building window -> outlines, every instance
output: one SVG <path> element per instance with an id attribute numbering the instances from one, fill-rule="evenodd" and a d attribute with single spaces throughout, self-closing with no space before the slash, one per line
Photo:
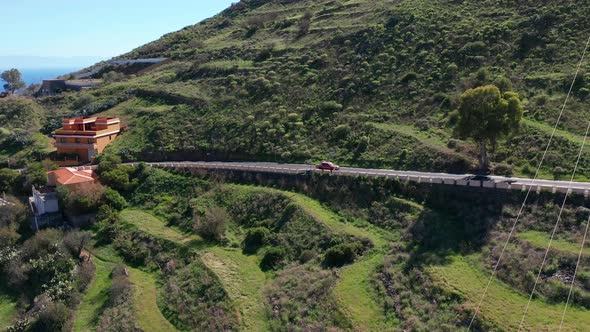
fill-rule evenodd
<path id="1" fill-rule="evenodd" d="M 61 143 L 66 143 L 67 142 L 66 138 L 62 138 L 60 139 Z"/>
<path id="2" fill-rule="evenodd" d="M 94 140 L 92 139 L 88 139 L 88 143 L 90 144 L 94 144 Z"/>
<path id="3" fill-rule="evenodd" d="M 81 139 L 80 138 L 76 138 L 75 141 L 76 143 L 80 143 L 81 141 Z"/>

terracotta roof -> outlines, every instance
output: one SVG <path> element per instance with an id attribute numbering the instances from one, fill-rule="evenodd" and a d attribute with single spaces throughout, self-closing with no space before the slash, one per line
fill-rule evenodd
<path id="1" fill-rule="evenodd" d="M 98 178 L 96 174 L 91 170 L 78 170 L 74 168 L 61 168 L 56 170 L 48 172 L 48 175 L 53 175 L 55 178 L 55 185 L 68 185 L 84 183 L 90 183 L 95 182 Z"/>

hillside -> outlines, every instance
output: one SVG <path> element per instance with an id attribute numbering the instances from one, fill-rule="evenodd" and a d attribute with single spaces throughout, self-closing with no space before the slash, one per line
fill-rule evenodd
<path id="1" fill-rule="evenodd" d="M 563 327 L 564 331 L 585 331 L 590 324 L 590 250 L 584 250 L 576 279 L 572 282 L 590 213 L 588 201 L 572 194 L 565 205 L 560 194 L 489 191 L 480 188 L 436 185 L 381 178 L 331 176 L 328 172 L 296 175 L 164 169 L 122 162 L 159 160 L 246 160 L 308 163 L 328 159 L 344 165 L 465 173 L 475 171 L 478 151 L 475 142 L 454 137 L 460 95 L 469 88 L 490 84 L 519 93 L 526 112 L 518 132 L 500 141 L 491 156 L 494 173 L 532 176 L 553 128 L 590 31 L 590 1 L 341 0 L 243 0 L 210 19 L 167 35 L 116 59 L 169 58 L 160 64 L 97 64 L 91 78 L 105 78 L 104 84 L 91 89 L 34 99 L 10 98 L 0 100 L 0 159 L 13 158 L 19 165 L 48 156 L 49 135 L 65 117 L 96 114 L 121 117 L 124 131 L 97 160 L 101 184 L 58 191 L 61 206 L 70 213 L 96 216 L 96 222 L 82 229 L 49 229 L 32 234 L 23 204 L 0 206 L 0 329 L 32 331 L 466 331 L 516 218 L 518 223 L 471 331 L 511 331 L 517 329 L 556 221 L 560 223 L 522 331 L 557 331 L 571 284 L 573 293 Z M 548 178 L 569 173 L 584 138 L 590 91 L 589 61 L 585 62 L 540 174 Z M 11 202 L 45 180 L 43 164 L 29 164 L 22 173 L 3 171 L 0 180 Z M 578 169 L 579 180 L 589 180 L 590 160 L 584 153 Z"/>
<path id="2" fill-rule="evenodd" d="M 191 175 L 144 167 L 102 165 L 103 182 L 111 187 L 99 198 L 98 223 L 84 230 L 46 230 L 35 234 L 19 233 L 16 218 L 0 228 L 0 280 L 10 287 L 0 289 L 0 321 L 3 326 L 29 326 L 29 330 L 107 331 L 140 328 L 145 331 L 253 331 L 318 330 L 349 331 L 454 331 L 466 328 L 523 197 L 517 193 L 499 197 L 475 190 L 401 183 L 395 180 L 354 179 L 317 175 L 308 178 L 238 174 Z M 559 197 L 533 196 L 525 212 L 481 309 L 473 331 L 511 331 L 517 327 L 531 287 L 531 274 L 537 271 L 561 202 Z M 558 326 L 581 239 L 589 210 L 573 202 L 566 206 L 556 240 L 525 324 L 526 331 L 555 330 Z M 563 327 L 569 331 L 583 331 L 590 322 L 590 259 L 585 254 L 574 286 L 574 296 Z M 74 256 L 82 242 L 91 259 L 87 262 Z"/>
<path id="3" fill-rule="evenodd" d="M 136 76 L 131 75 L 86 94 L 62 99 L 59 108 L 73 111 L 102 112 L 123 117 L 131 124 L 125 138 L 110 149 L 128 159 L 203 159 L 208 155 L 223 159 L 242 159 L 300 161 L 332 158 L 341 163 L 394 168 L 464 172 L 473 168 L 477 154 L 472 142 L 463 142 L 452 137 L 458 97 L 467 88 L 490 83 L 518 92 L 526 108 L 526 118 L 520 133 L 500 143 L 492 159 L 499 171 L 528 175 L 538 162 L 539 155 L 555 121 L 589 31 L 587 8 L 579 3 L 480 1 L 398 1 L 242 1 L 214 17 L 139 48 L 121 58 L 170 57 L 172 61 Z M 583 106 L 589 88 L 585 73 L 586 63 L 560 127 L 567 135 L 557 136 L 542 174 L 549 177 L 556 166 L 569 170 L 585 124 L 577 119 L 589 115 Z M 584 157 L 581 175 L 590 166 Z M 82 106 L 76 105 L 76 98 L 85 98 Z"/>

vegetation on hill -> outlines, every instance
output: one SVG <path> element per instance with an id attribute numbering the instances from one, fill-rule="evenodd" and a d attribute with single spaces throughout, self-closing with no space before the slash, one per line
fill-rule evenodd
<path id="1" fill-rule="evenodd" d="M 96 114 L 122 117 L 126 130 L 97 161 L 102 183 L 86 190 L 60 190 L 61 201 L 69 213 L 94 213 L 97 221 L 86 232 L 50 230 L 32 234 L 22 204 L 0 207 L 0 285 L 8 284 L 12 292 L 0 286 L 0 323 L 20 329 L 39 330 L 210 330 L 214 331 L 241 330 L 460 330 L 468 325 L 487 277 L 495 265 L 521 205 L 523 193 L 487 194 L 472 188 L 451 188 L 395 181 L 315 175 L 294 178 L 259 174 L 186 174 L 119 163 L 130 160 L 221 159 L 304 162 L 330 158 L 342 164 L 456 172 L 475 171 L 481 144 L 491 147 L 490 165 L 495 173 L 531 175 L 537 165 L 573 77 L 572 72 L 583 45 L 590 7 L 571 2 L 411 0 L 404 1 L 336 0 L 243 0 L 216 16 L 134 50 L 124 58 L 169 57 L 167 63 L 143 70 L 108 68 L 106 83 L 94 89 L 32 100 L 12 97 L 0 101 L 0 158 L 18 158 L 18 166 L 46 155 L 47 135 L 66 117 Z M 564 197 L 532 194 L 509 245 L 473 328 L 480 331 L 513 329 L 528 297 Z M 576 197 L 565 206 L 554 247 L 542 274 L 525 327 L 531 330 L 555 329 L 563 309 L 590 210 Z M 586 125 L 577 119 L 590 114 L 583 108 L 590 92 L 590 80 L 585 62 L 540 175 L 559 178 L 570 171 Z M 465 127 L 460 97 L 466 90 L 499 92 L 501 105 L 521 100 L 525 115 L 520 127 L 479 137 L 470 133 L 455 138 Z M 590 323 L 590 269 L 584 253 L 565 327 L 580 331 Z M 52 164 L 29 164 L 21 174 L 0 169 L 0 190 L 16 196 L 45 181 L 44 170 Z M 590 160 L 582 157 L 578 173 L 587 174 Z M 80 259 L 80 252 L 88 250 L 93 260 Z M 512 114 L 520 115 L 520 108 L 512 104 Z"/>
<path id="2" fill-rule="evenodd" d="M 170 57 L 171 61 L 136 75 L 128 73 L 123 80 L 112 82 L 90 92 L 48 98 L 42 103 L 57 114 L 87 114 L 98 113 L 121 116 L 129 125 L 128 132 L 109 149 L 127 159 L 242 159 L 300 161 L 325 159 L 329 156 L 341 163 L 406 169 L 463 172 L 475 170 L 479 151 L 476 142 L 452 137 L 458 118 L 459 97 L 467 89 L 490 84 L 519 95 L 524 107 L 526 123 L 538 123 L 552 128 L 572 78 L 574 69 L 586 39 L 579 27 L 587 23 L 585 9 L 573 3 L 509 3 L 494 1 L 474 4 L 447 0 L 427 1 L 307 1 L 241 1 L 215 17 L 166 36 L 126 54 L 121 58 Z M 537 164 L 550 132 L 539 126 L 525 125 L 520 131 L 500 140 L 489 159 L 497 173 L 528 175 Z M 559 128 L 568 133 L 582 135 L 584 127 L 575 119 L 586 114 L 582 106 L 589 90 L 585 63 Z M 541 174 L 550 178 L 557 167 L 569 173 L 578 142 L 564 137 L 555 140 Z M 581 169 L 590 167 L 583 159 Z"/>

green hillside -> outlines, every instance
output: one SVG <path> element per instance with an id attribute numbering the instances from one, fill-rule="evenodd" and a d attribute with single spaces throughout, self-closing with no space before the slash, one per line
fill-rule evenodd
<path id="1" fill-rule="evenodd" d="M 473 168 L 477 154 L 473 142 L 462 142 L 452 137 L 459 95 L 468 88 L 490 83 L 518 92 L 525 106 L 527 120 L 520 133 L 500 143 L 492 158 L 500 173 L 510 171 L 527 175 L 535 166 L 562 104 L 586 39 L 588 28 L 588 6 L 569 2 L 554 3 L 489 1 L 476 3 L 455 1 L 303 1 L 242 1 L 214 17 L 138 48 L 120 58 L 170 57 L 170 62 L 105 85 L 88 94 L 70 95 L 58 102 L 52 99 L 49 106 L 63 110 L 95 112 L 121 116 L 129 125 L 125 137 L 109 149 L 128 159 L 203 159 L 207 156 L 236 159 L 300 161 L 332 158 L 341 163 L 420 170 L 438 170 L 464 172 Z M 560 127 L 561 133 L 582 134 L 585 126 L 579 119 L 588 115 L 584 104 L 590 88 L 585 63 Z M 542 175 L 549 177 L 556 166 L 568 169 L 579 142 L 560 134 L 550 152 Z M 582 174 L 590 165 L 582 159 Z"/>

